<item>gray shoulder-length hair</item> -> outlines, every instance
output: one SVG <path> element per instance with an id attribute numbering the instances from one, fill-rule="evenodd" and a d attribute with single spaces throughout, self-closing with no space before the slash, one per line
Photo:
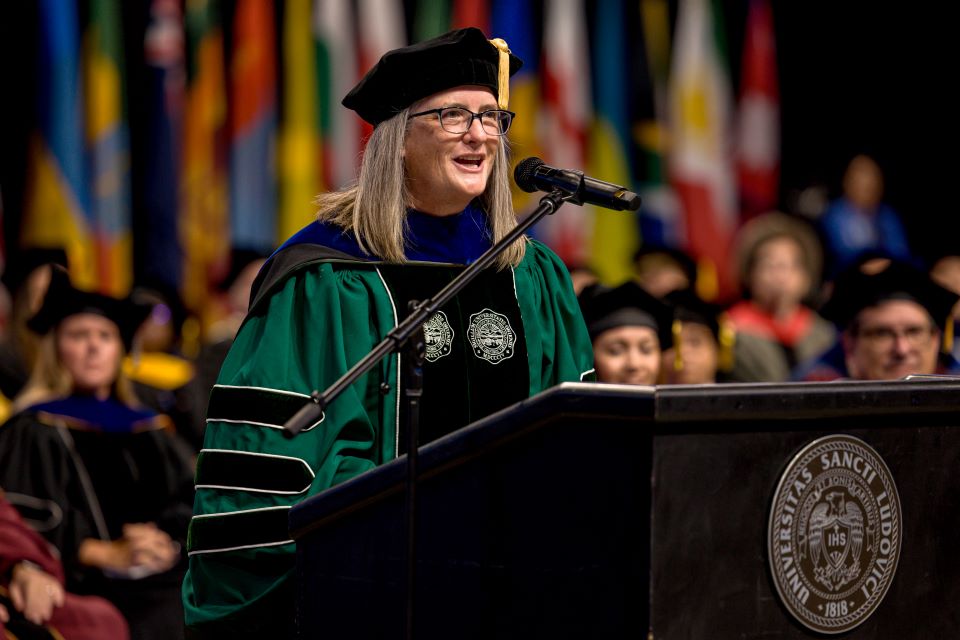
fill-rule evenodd
<path id="1" fill-rule="evenodd" d="M 410 107 L 376 126 L 367 143 L 356 184 L 342 190 L 323 194 L 317 197 L 318 220 L 332 223 L 353 233 L 362 249 L 366 252 L 388 262 L 405 263 L 406 215 L 409 201 L 403 159 L 403 151 L 409 123 Z M 506 236 L 517 224 L 510 188 L 508 150 L 505 137 L 501 137 L 491 174 L 485 191 L 479 197 L 480 204 L 487 213 L 494 243 Z M 497 262 L 499 268 L 517 266 L 523 258 L 526 247 L 526 239 L 522 237 L 505 250 Z"/>

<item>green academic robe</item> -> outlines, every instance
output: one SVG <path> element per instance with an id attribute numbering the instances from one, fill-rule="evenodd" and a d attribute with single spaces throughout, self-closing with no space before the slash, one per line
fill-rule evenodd
<path id="1" fill-rule="evenodd" d="M 310 496 L 395 458 L 402 445 L 399 392 L 402 385 L 400 355 L 389 356 L 329 405 L 321 419 L 292 439 L 280 429 L 315 389 L 325 389 L 366 354 L 406 315 L 406 299 L 431 296 L 463 267 L 425 263 L 398 265 L 359 261 L 322 247 L 297 246 L 298 258 L 267 267 L 249 313 L 225 361 L 211 397 L 204 448 L 197 461 L 195 511 L 188 542 L 189 568 L 183 591 L 187 625 L 199 632 L 236 634 L 282 629 L 292 617 L 291 577 L 295 550 L 286 525 L 290 507 Z M 484 273 L 425 325 L 427 356 L 424 375 L 425 442 L 561 382 L 592 379 L 593 352 L 566 269 L 553 252 L 534 240 L 529 242 L 524 260 L 516 268 Z"/>

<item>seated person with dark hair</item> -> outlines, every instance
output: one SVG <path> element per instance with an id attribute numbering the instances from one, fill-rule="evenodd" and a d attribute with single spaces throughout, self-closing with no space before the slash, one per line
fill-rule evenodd
<path id="1" fill-rule="evenodd" d="M 723 307 L 702 301 L 692 290 L 677 290 L 666 295 L 664 301 L 673 308 L 673 348 L 664 350 L 661 379 L 666 384 L 709 384 L 718 382 L 718 374 L 728 373 L 732 365 L 734 343 L 734 332 L 732 326 L 724 316 Z"/>
<path id="2" fill-rule="evenodd" d="M 660 374 L 662 352 L 672 346 L 672 310 L 634 282 L 627 282 L 615 288 L 608 288 L 598 284 L 588 288 L 578 297 L 593 347 L 597 382 L 643 385 L 656 385 Z"/>
<path id="3" fill-rule="evenodd" d="M 893 262 L 879 272 L 865 273 L 857 267 L 845 273 L 837 280 L 833 295 L 822 310 L 824 316 L 834 321 L 842 331 L 841 341 L 810 367 L 797 373 L 796 378 L 807 381 L 846 378 L 861 380 L 879 380 L 898 379 L 910 375 L 955 372 L 956 364 L 941 348 L 948 352 L 953 336 L 945 335 L 944 330 L 958 296 L 934 283 L 926 274 L 904 263 Z"/>

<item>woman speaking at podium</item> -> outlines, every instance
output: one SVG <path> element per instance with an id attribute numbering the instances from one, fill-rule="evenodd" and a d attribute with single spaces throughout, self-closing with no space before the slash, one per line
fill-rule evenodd
<path id="1" fill-rule="evenodd" d="M 356 185 L 318 197 L 318 219 L 290 238 L 263 267 L 251 293 L 251 306 L 211 394 L 204 447 L 197 462 L 195 513 L 189 539 L 190 564 L 183 590 L 187 624 L 196 637 L 243 637 L 258 633 L 280 638 L 292 626 L 294 546 L 287 530 L 287 510 L 298 501 L 399 456 L 404 439 L 399 400 L 404 382 L 402 356 L 390 355 L 327 406 L 321 418 L 291 439 L 280 428 L 316 390 L 324 390 L 364 356 L 407 314 L 407 301 L 428 299 L 517 224 L 510 196 L 506 135 L 515 115 L 508 110 L 509 78 L 522 64 L 502 40 L 489 40 L 478 30 L 470 27 L 386 53 L 342 102 L 375 127 L 366 147 Z M 564 265 L 546 246 L 521 238 L 500 256 L 497 268 L 483 273 L 424 324 L 426 348 L 419 442 L 427 442 L 558 383 L 591 377 L 593 359 L 590 342 Z"/>

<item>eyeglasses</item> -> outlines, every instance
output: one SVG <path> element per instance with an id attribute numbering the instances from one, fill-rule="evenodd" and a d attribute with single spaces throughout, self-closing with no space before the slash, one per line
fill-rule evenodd
<path id="1" fill-rule="evenodd" d="M 475 119 L 479 119 L 483 129 L 488 135 L 501 136 L 506 134 L 516 114 L 510 111 L 497 109 L 487 110 L 480 113 L 475 113 L 467 109 L 458 107 L 447 107 L 428 110 L 408 115 L 412 118 L 426 115 L 437 114 L 442 128 L 449 133 L 458 134 L 464 134 L 469 130 Z"/>
<path id="2" fill-rule="evenodd" d="M 935 329 L 929 325 L 910 325 L 899 330 L 888 326 L 884 326 L 861 329 L 857 335 L 878 348 L 886 349 L 894 345 L 897 339 L 902 337 L 912 347 L 922 346 L 930 337 Z"/>

